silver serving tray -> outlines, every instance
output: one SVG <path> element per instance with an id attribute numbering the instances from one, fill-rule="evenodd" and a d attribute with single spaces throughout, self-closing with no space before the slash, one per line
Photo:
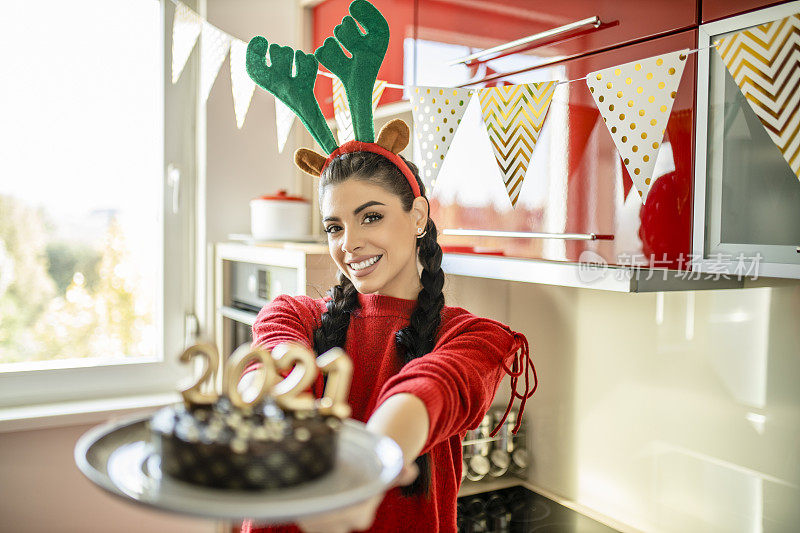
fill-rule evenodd
<path id="1" fill-rule="evenodd" d="M 266 491 L 239 491 L 208 488 L 189 484 L 162 474 L 160 470 L 160 456 L 149 442 L 148 417 L 139 416 L 112 422 L 91 429 L 78 440 L 74 453 L 77 466 L 87 478 L 110 493 L 129 501 L 162 510 L 194 516 L 228 520 L 252 519 L 261 523 L 279 523 L 292 522 L 300 518 L 340 509 L 366 500 L 387 490 L 400 472 L 403 464 L 402 452 L 394 440 L 367 431 L 364 424 L 351 419 L 345 420 L 340 431 L 337 457 L 333 470 L 320 478 L 294 487 Z"/>

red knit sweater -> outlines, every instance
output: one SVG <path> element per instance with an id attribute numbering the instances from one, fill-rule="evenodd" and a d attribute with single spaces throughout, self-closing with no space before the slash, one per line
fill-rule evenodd
<path id="1" fill-rule="evenodd" d="M 509 403 L 509 410 L 515 397 L 521 398 L 520 416 L 526 400 L 535 391 L 535 369 L 533 389 L 529 390 L 528 369 L 533 370 L 525 337 L 494 320 L 478 317 L 459 307 L 445 307 L 441 313 L 441 324 L 433 351 L 404 365 L 399 362 L 394 333 L 407 326 L 417 301 L 373 294 L 359 294 L 360 309 L 352 313 L 344 349 L 353 361 L 353 376 L 348 402 L 355 420 L 366 422 L 379 405 L 392 395 L 405 392 L 418 396 L 426 405 L 430 419 L 429 434 L 420 454 L 431 453 L 431 496 L 403 497 L 398 487 L 388 491 L 377 511 L 371 532 L 420 532 L 456 531 L 456 503 L 462 468 L 462 440 L 467 430 L 477 427 L 491 404 L 505 371 L 512 375 L 513 394 Z M 297 341 L 313 350 L 313 333 L 319 326 L 329 298 L 279 296 L 261 310 L 253 327 L 253 345 L 271 348 L 282 342 Z M 295 526 L 261 527 L 246 520 L 242 527 L 242 532 L 301 531 Z M 523 395 L 516 392 L 517 377 L 525 371 L 526 390 Z M 321 374 L 313 388 L 316 397 L 321 397 L 323 382 Z"/>

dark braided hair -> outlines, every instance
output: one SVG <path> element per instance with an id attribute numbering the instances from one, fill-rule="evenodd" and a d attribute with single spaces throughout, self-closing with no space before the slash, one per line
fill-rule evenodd
<path id="1" fill-rule="evenodd" d="M 437 228 L 429 216 L 423 237 L 417 239 L 417 254 L 423 268 L 421 276 L 422 290 L 418 293 L 417 304 L 411 316 L 409 325 L 394 334 L 401 365 L 431 352 L 434 347 L 444 305 L 444 297 L 442 290 L 444 283 L 444 273 L 441 267 L 442 250 L 437 240 Z M 414 198 L 413 192 L 402 172 L 387 158 L 370 152 L 354 152 L 339 156 L 332 161 L 320 177 L 319 194 L 321 199 L 327 186 L 340 183 L 350 179 L 359 179 L 379 185 L 400 198 L 403 209 L 410 212 Z M 344 347 L 351 314 L 359 306 L 358 293 L 351 281 L 340 271 L 337 278 L 338 283 L 327 292 L 331 298 L 321 318 L 321 326 L 314 333 L 315 351 L 320 354 L 334 347 Z M 431 476 L 430 457 L 427 453 L 416 458 L 419 474 L 411 485 L 401 488 L 401 493 L 408 497 L 422 494 L 429 495 Z M 416 166 L 404 159 L 416 178 L 421 194 L 425 197 L 425 188 Z"/>

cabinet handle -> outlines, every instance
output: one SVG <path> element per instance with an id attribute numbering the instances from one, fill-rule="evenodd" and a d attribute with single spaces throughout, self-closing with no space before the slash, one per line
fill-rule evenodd
<path id="1" fill-rule="evenodd" d="M 535 34 L 512 41 L 459 58 L 449 63 L 451 66 L 459 64 L 471 62 L 476 59 L 489 55 L 501 52 L 527 44 L 568 33 L 585 26 L 593 26 L 596 30 L 602 23 L 598 15 L 588 18 Z"/>
<path id="2" fill-rule="evenodd" d="M 518 232 L 502 231 L 480 230 L 448 229 L 444 229 L 441 234 L 448 235 L 471 236 L 502 237 L 507 238 L 547 238 L 569 240 L 614 240 L 614 234 L 602 234 L 588 233 L 584 234 L 578 233 L 553 233 L 531 232 Z"/>

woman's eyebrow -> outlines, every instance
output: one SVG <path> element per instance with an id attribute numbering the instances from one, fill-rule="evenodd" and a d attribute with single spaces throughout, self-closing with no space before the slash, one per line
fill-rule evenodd
<path id="1" fill-rule="evenodd" d="M 364 209 L 373 205 L 386 205 L 382 203 L 374 200 L 373 201 L 369 201 L 356 208 L 353 212 L 354 216 Z M 338 221 L 339 219 L 338 217 L 334 217 L 325 217 L 322 222 L 333 221 Z"/>
<path id="2" fill-rule="evenodd" d="M 363 204 L 357 208 L 353 211 L 353 214 L 356 215 L 361 211 L 364 209 L 373 205 L 386 205 L 378 201 L 374 201 L 369 201 Z"/>

